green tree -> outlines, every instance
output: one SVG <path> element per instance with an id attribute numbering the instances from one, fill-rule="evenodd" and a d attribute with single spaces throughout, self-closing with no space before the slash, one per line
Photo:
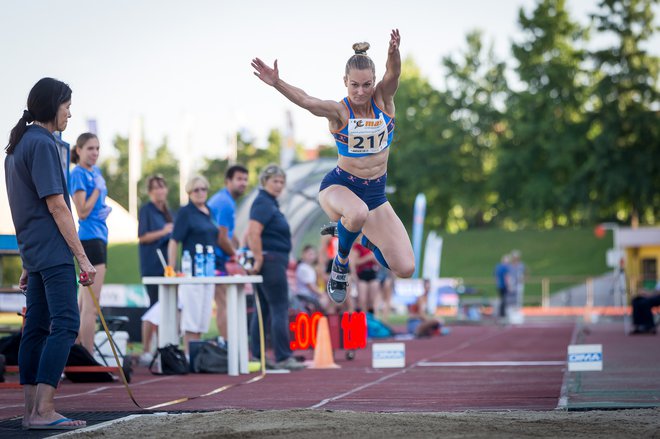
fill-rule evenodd
<path id="1" fill-rule="evenodd" d="M 495 57 L 492 45 L 485 49 L 481 31 L 473 31 L 466 36 L 467 50 L 457 59 L 450 56 L 443 58 L 443 64 L 446 69 L 445 77 L 447 88 L 445 104 L 450 108 L 450 120 L 453 127 L 450 137 L 455 146 L 453 153 L 454 165 L 457 171 L 453 187 L 453 204 L 449 217 L 461 230 L 469 226 L 479 226 L 492 222 L 498 213 L 491 207 L 496 197 L 491 188 L 491 179 L 495 169 L 495 155 L 504 130 L 504 103 L 509 92 L 505 74 L 506 64 Z"/>
<path id="2" fill-rule="evenodd" d="M 398 90 L 395 99 L 397 110 L 395 135 L 389 156 L 388 185 L 395 190 L 388 197 L 397 213 L 405 224 L 411 224 L 414 199 L 418 193 L 424 192 L 427 198 L 427 217 L 431 226 L 436 228 L 444 226 L 451 203 L 453 192 L 452 183 L 455 170 L 451 151 L 456 147 L 451 140 L 453 134 L 449 120 L 450 109 L 443 103 L 445 99 L 440 92 L 434 89 L 426 78 L 422 77 L 419 69 L 412 59 L 406 59 L 402 66 L 402 73 Z"/>
<path id="3" fill-rule="evenodd" d="M 495 168 L 494 155 L 501 135 L 503 117 L 500 108 L 506 95 L 507 87 L 504 75 L 505 65 L 495 59 L 492 50 L 484 49 L 481 32 L 472 32 L 467 37 L 467 50 L 457 58 L 447 57 L 443 59 L 447 91 L 435 91 L 426 78 L 422 77 L 417 66 L 409 59 L 404 62 L 399 89 L 396 96 L 397 114 L 397 131 L 390 159 L 391 164 L 387 182 L 396 188 L 396 192 L 389 197 L 405 224 L 410 224 L 415 196 L 422 191 L 427 198 L 427 222 L 429 227 L 456 231 L 490 222 L 494 216 L 492 209 L 493 198 L 489 179 Z"/>
<path id="4" fill-rule="evenodd" d="M 520 8 L 519 23 L 523 32 L 522 41 L 513 44 L 512 51 L 518 65 L 515 69 L 521 84 L 521 90 L 511 93 L 507 103 L 507 125 L 506 138 L 501 144 L 494 184 L 499 195 L 498 210 L 504 215 L 500 222 L 508 227 L 529 225 L 547 227 L 580 222 L 584 215 L 580 208 L 588 201 L 586 185 L 582 182 L 582 167 L 588 156 L 586 137 L 588 127 L 583 114 L 588 93 L 588 77 L 582 66 L 586 54 L 578 48 L 585 36 L 585 30 L 570 19 L 564 0 L 541 0 L 529 15 Z"/>
<path id="5" fill-rule="evenodd" d="M 589 120 L 590 124 L 589 137 L 592 143 L 592 151 L 585 166 L 589 182 L 590 199 L 602 218 L 616 218 L 621 221 L 654 223 L 660 212 L 660 120 L 658 87 L 659 59 L 646 51 L 643 47 L 657 28 L 653 23 L 654 15 L 651 7 L 658 0 L 601 0 L 597 11 L 592 17 L 597 30 L 615 39 L 613 46 L 591 52 L 591 57 L 598 72 Z"/>

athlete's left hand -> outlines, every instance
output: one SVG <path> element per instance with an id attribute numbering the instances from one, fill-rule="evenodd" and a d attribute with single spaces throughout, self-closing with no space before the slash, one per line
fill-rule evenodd
<path id="1" fill-rule="evenodd" d="M 392 54 L 396 52 L 399 48 L 401 37 L 400 39 L 400 34 L 398 29 L 393 29 L 391 32 L 391 37 L 389 45 L 388 54 Z"/>
<path id="2" fill-rule="evenodd" d="M 256 76 L 270 86 L 274 86 L 279 79 L 279 73 L 277 60 L 274 61 L 274 67 L 272 68 L 267 65 L 261 60 L 258 57 L 252 60 L 251 66 L 255 69 L 254 75 Z"/>

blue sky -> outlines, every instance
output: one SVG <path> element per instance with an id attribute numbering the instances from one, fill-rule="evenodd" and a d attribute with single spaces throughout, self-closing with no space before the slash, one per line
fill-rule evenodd
<path id="1" fill-rule="evenodd" d="M 269 63 L 278 57 L 281 77 L 318 98 L 339 100 L 346 94 L 342 81 L 343 67 L 355 41 L 369 41 L 379 77 L 384 70 L 390 28 L 400 28 L 402 57 L 412 56 L 426 77 L 437 87 L 441 84 L 440 58 L 463 50 L 466 32 L 481 28 L 501 58 L 509 59 L 511 40 L 518 38 L 517 15 L 520 7 L 531 10 L 534 0 L 413 0 L 409 2 L 382 0 L 369 7 L 354 1 L 337 0 L 333 2 L 283 0 L 275 2 L 207 0 L 175 1 L 114 0 L 110 1 L 63 0 L 59 2 L 4 0 L 0 17 L 0 97 L 0 135 L 4 140 L 22 113 L 30 87 L 42 76 L 52 76 L 69 83 L 73 90 L 72 118 L 63 138 L 71 143 L 86 129 L 86 119 L 97 119 L 103 154 L 109 152 L 114 134 L 127 136 L 134 118 L 142 117 L 145 140 L 154 146 L 167 136 L 175 153 L 188 152 L 190 157 L 224 157 L 229 136 L 238 129 L 246 129 L 263 145 L 270 128 L 284 129 L 286 110 L 292 112 L 296 141 L 309 146 L 332 142 L 325 122 L 298 108 L 253 76 L 249 61 L 257 55 Z M 568 3 L 574 18 L 584 23 L 596 1 L 574 0 Z M 658 37 L 653 40 L 652 51 L 659 55 Z"/>

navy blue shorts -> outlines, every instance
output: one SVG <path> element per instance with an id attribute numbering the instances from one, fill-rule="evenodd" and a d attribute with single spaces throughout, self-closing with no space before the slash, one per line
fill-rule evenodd
<path id="1" fill-rule="evenodd" d="M 359 197 L 367 205 L 369 210 L 373 210 L 388 201 L 385 194 L 385 187 L 387 178 L 387 174 L 377 178 L 369 180 L 357 177 L 337 167 L 325 176 L 320 185 L 320 191 L 332 185 L 338 185 L 346 187 Z"/>

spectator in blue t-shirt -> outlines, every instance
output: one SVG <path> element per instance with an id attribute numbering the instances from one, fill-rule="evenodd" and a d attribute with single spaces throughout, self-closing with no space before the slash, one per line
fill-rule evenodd
<path id="1" fill-rule="evenodd" d="M 210 210 L 206 203 L 209 185 L 208 181 L 203 176 L 192 176 L 186 184 L 185 189 L 189 197 L 189 203 L 181 208 L 176 216 L 171 238 L 168 245 L 168 264 L 173 267 L 177 266 L 178 246 L 180 242 L 182 246 L 182 252 L 188 250 L 194 261 L 197 245 L 201 245 L 203 250 L 218 244 L 218 228 L 211 216 Z M 211 316 L 213 295 L 214 289 L 212 285 L 180 285 L 178 291 L 179 305 L 181 309 L 181 329 L 184 334 L 184 349 L 188 354 L 189 342 L 193 340 L 199 340 L 202 334 L 208 331 Z"/>
<path id="2" fill-rule="evenodd" d="M 221 273 L 227 273 L 226 262 L 236 254 L 236 250 L 239 246 L 238 240 L 234 236 L 236 200 L 244 194 L 248 183 L 248 169 L 241 165 L 233 165 L 226 170 L 225 177 L 225 188 L 214 194 L 207 203 L 211 211 L 212 217 L 218 226 L 219 234 L 218 243 L 215 247 L 216 263 L 216 269 Z M 226 301 L 226 285 L 215 285 L 216 321 L 219 335 L 221 339 L 227 336 Z"/>
<path id="3" fill-rule="evenodd" d="M 254 256 L 253 273 L 262 275 L 263 283 L 256 286 L 264 323 L 270 321 L 270 333 L 277 367 L 292 370 L 302 369 L 304 365 L 295 359 L 290 348 L 288 312 L 289 305 L 288 286 L 286 271 L 292 246 L 289 224 L 280 209 L 276 198 L 283 192 L 286 181 L 286 174 L 279 166 L 272 164 L 265 167 L 260 176 L 261 188 L 250 209 L 247 237 L 248 245 Z M 256 358 L 261 358 L 260 347 L 260 335 L 256 312 L 250 324 L 250 338 L 252 355 Z"/>
<path id="4" fill-rule="evenodd" d="M 162 175 L 157 174 L 149 177 L 146 181 L 146 188 L 150 200 L 140 208 L 138 216 L 138 231 L 140 268 L 142 277 L 147 276 L 164 276 L 164 269 L 156 251 L 160 250 L 163 256 L 167 254 L 169 241 L 173 227 L 173 219 L 167 204 L 168 189 L 166 181 Z M 158 301 L 158 285 L 145 285 L 150 301 L 150 307 L 151 313 L 147 312 L 142 319 L 142 332 L 143 354 L 140 358 L 140 363 L 148 365 L 152 359 L 152 350 L 151 341 L 157 329 L 157 322 L 145 317 L 158 314 L 153 308 Z"/>
<path id="5" fill-rule="evenodd" d="M 496 287 L 498 291 L 500 299 L 499 316 L 503 318 L 506 317 L 506 312 L 507 302 L 510 297 L 510 286 L 511 282 L 510 275 L 510 256 L 507 254 L 502 256 L 500 263 L 497 264 L 494 271 L 494 275 L 496 283 Z"/>
<path id="6" fill-rule="evenodd" d="M 78 235 L 88 257 L 96 270 L 96 279 L 92 289 L 99 302 L 106 271 L 108 232 L 106 221 L 111 209 L 106 203 L 107 190 L 105 181 L 100 170 L 96 165 L 98 159 L 100 147 L 99 141 L 96 135 L 91 133 L 83 133 L 78 138 L 71 152 L 71 161 L 76 164 L 70 175 L 70 191 L 79 219 L 79 226 Z M 94 303 L 87 290 L 82 289 L 79 299 L 81 322 L 78 339 L 81 345 L 86 348 L 89 352 L 93 352 L 96 327 L 97 311 Z"/>
<path id="7" fill-rule="evenodd" d="M 95 269 L 88 259 L 76 233 L 59 152 L 52 132 L 65 130 L 70 117 L 71 89 L 63 82 L 50 78 L 43 78 L 32 87 L 27 100 L 27 108 L 11 132 L 5 160 L 5 179 L 9 204 L 23 267 L 18 287 L 25 292 L 27 307 L 18 358 L 20 382 L 23 386 L 25 405 L 22 427 L 26 429 L 73 429 L 85 426 L 85 421 L 69 419 L 56 412 L 54 398 L 71 347 L 77 337 L 80 319 L 76 295 L 76 276 L 73 256 L 77 259 L 81 272 L 81 283 L 86 286 L 94 283 Z"/>

